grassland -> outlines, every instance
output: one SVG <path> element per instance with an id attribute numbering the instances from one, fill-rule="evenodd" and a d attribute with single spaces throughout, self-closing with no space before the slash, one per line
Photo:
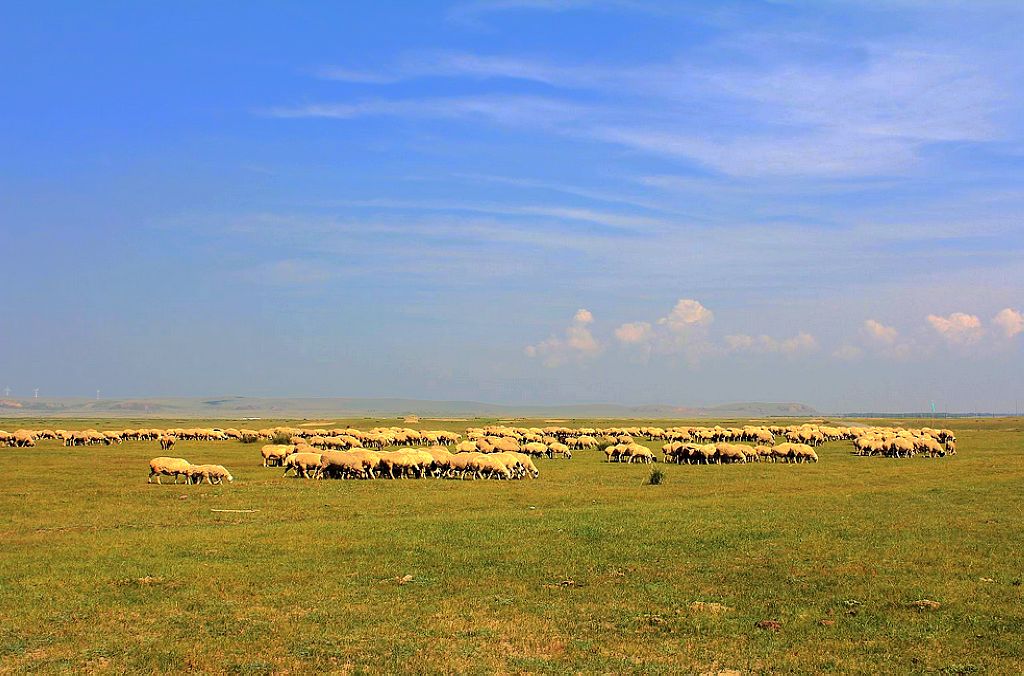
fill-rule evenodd
<path id="1" fill-rule="evenodd" d="M 954 421 L 961 454 L 949 459 L 854 458 L 848 442 L 822 446 L 818 465 L 668 466 L 664 485 L 644 486 L 650 467 L 602 464 L 599 452 L 580 452 L 571 460 L 541 460 L 538 481 L 302 481 L 259 466 L 257 445 L 179 442 L 174 452 L 195 462 L 225 463 L 237 478 L 232 486 L 159 486 L 146 484 L 146 460 L 159 453 L 155 442 L 66 449 L 51 440 L 31 449 L 0 449 L 0 672 L 65 671 L 256 673 L 324 671 L 357 672 L 713 673 L 717 672 L 1010 674 L 1024 671 L 1024 597 L 1021 538 L 1024 533 L 1024 436 L 1021 419 Z M 140 420 L 64 422 L 61 427 L 138 427 Z M 936 611 L 917 611 L 907 604 L 926 597 L 942 604 Z M 0 421 L 0 428 L 43 426 L 42 421 Z M 463 429 L 467 422 L 424 423 L 419 427 Z M 781 622 L 780 631 L 758 629 L 761 619 Z"/>

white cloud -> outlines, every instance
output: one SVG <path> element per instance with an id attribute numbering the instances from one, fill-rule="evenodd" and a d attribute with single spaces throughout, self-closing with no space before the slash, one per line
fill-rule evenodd
<path id="1" fill-rule="evenodd" d="M 998 313 L 992 320 L 995 325 L 1000 328 L 1006 338 L 1012 338 L 1024 332 L 1024 314 L 1017 310 L 1010 308 L 1005 308 Z"/>
<path id="2" fill-rule="evenodd" d="M 593 323 L 593 315 L 589 310 L 580 308 L 574 316 L 573 321 L 578 324 L 588 324 Z"/>
<path id="3" fill-rule="evenodd" d="M 680 354 L 692 365 L 717 351 L 707 336 L 707 328 L 714 318 L 713 313 L 697 300 L 684 298 L 678 300 L 670 312 L 655 323 L 640 321 L 622 324 L 615 331 L 615 336 L 621 344 L 639 350 L 646 358 L 653 354 L 671 355 Z"/>
<path id="4" fill-rule="evenodd" d="M 868 319 L 864 323 L 862 330 L 862 334 L 871 342 L 883 345 L 893 345 L 899 337 L 899 332 L 893 327 L 887 326 L 876 320 L 872 319 Z"/>
<path id="5" fill-rule="evenodd" d="M 625 344 L 638 344 L 647 342 L 653 337 L 653 332 L 651 324 L 647 322 L 634 322 L 620 325 L 615 331 L 615 337 L 621 342 Z"/>
<path id="6" fill-rule="evenodd" d="M 977 342 L 981 337 L 983 333 L 980 319 L 976 316 L 960 312 L 955 312 L 945 317 L 932 314 L 927 316 L 927 321 L 938 334 L 952 344 L 969 344 Z"/>
<path id="7" fill-rule="evenodd" d="M 588 310 L 580 308 L 575 314 L 572 321 L 561 336 L 553 336 L 534 345 L 527 346 L 524 351 L 529 358 L 540 358 L 547 367 L 557 367 L 569 361 L 580 361 L 596 357 L 601 351 L 601 345 L 595 338 L 588 327 L 594 321 L 592 313 Z"/>
<path id="8" fill-rule="evenodd" d="M 713 313 L 696 300 L 690 299 L 680 299 L 668 315 L 659 319 L 658 324 L 664 326 L 673 333 L 683 333 L 695 327 L 706 326 L 713 321 Z"/>
<path id="9" fill-rule="evenodd" d="M 886 325 L 876 319 L 867 319 L 860 329 L 861 344 L 875 354 L 894 359 L 905 359 L 913 355 L 914 349 L 913 343 L 902 338 L 899 332 L 895 327 Z"/>

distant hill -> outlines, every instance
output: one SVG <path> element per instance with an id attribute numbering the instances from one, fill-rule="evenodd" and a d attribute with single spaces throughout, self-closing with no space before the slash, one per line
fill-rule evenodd
<path id="1" fill-rule="evenodd" d="M 820 415 L 815 409 L 800 403 L 736 403 L 702 407 L 688 407 L 656 404 L 633 406 L 601 403 L 557 406 L 508 406 L 469 401 L 439 401 L 391 398 L 271 398 L 229 396 L 200 398 L 93 399 L 77 398 L 8 399 L 0 401 L 0 416 L 21 417 L 107 417 L 132 416 L 218 418 L 249 417 L 371 417 L 416 415 L 425 417 L 558 418 L 684 418 L 707 417 L 721 418 L 806 417 Z"/>

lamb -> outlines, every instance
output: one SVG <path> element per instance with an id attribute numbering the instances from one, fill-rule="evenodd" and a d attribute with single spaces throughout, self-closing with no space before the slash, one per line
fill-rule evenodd
<path id="1" fill-rule="evenodd" d="M 148 483 L 152 483 L 153 477 L 156 476 L 158 484 L 161 484 L 160 476 L 174 476 L 174 484 L 178 484 L 178 476 L 185 477 L 187 483 L 189 477 L 188 473 L 192 465 L 186 460 L 181 458 L 167 457 L 158 457 L 151 460 L 149 464 L 150 468 L 150 474 L 148 479 Z"/>
<path id="2" fill-rule="evenodd" d="M 186 476 L 190 483 L 202 483 L 204 482 L 215 485 L 220 485 L 224 481 L 233 482 L 233 477 L 227 469 L 220 465 L 208 465 L 194 465 L 188 468 Z"/>
<path id="3" fill-rule="evenodd" d="M 168 450 L 173 450 L 175 442 L 175 437 L 168 435 L 161 435 L 158 439 L 161 450 L 167 451 Z"/>

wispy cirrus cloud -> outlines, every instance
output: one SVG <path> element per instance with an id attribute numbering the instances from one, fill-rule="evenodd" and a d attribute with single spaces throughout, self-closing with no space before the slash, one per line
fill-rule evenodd
<path id="1" fill-rule="evenodd" d="M 432 76 L 474 79 L 503 78 L 531 81 L 562 92 L 563 100 L 487 94 L 464 99 L 343 103 L 276 110 L 277 115 L 349 118 L 365 114 L 462 117 L 526 127 L 622 146 L 638 152 L 695 161 L 711 169 L 735 176 L 850 176 L 905 172 L 915 165 L 927 145 L 950 142 L 990 142 L 1005 138 L 1008 74 L 993 73 L 984 51 L 959 47 L 875 42 L 858 45 L 863 58 L 843 64 L 777 60 L 753 66 L 693 63 L 686 60 L 631 65 L 554 62 L 517 55 L 443 52 L 410 55 L 377 77 L 381 81 Z M 573 93 L 579 89 L 594 92 L 584 100 Z M 774 35 L 763 39 L 785 42 L 791 37 Z"/>

